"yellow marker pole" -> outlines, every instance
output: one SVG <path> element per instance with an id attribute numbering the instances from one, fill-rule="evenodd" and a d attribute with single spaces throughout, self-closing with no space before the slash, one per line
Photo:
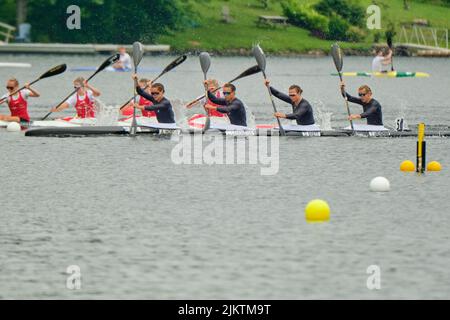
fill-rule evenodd
<path id="1" fill-rule="evenodd" d="M 419 172 L 424 173 L 425 171 L 425 162 L 426 142 L 424 141 L 425 133 L 425 124 L 421 122 L 418 126 L 418 131 L 417 152 L 416 172 Z"/>

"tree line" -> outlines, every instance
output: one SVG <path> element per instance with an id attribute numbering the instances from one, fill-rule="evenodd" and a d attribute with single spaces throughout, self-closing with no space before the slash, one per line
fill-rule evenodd
<path id="1" fill-rule="evenodd" d="M 147 43 L 151 43 L 159 36 L 171 30 L 181 28 L 188 23 L 190 17 L 189 0 L 183 0 L 91 0 L 1 0 L 0 5 L 0 21 L 15 25 L 25 22 L 30 23 L 32 27 L 32 40 L 37 42 L 88 43 L 130 43 L 138 40 Z M 75 3 L 80 9 L 80 29 L 69 29 L 67 24 L 72 14 L 67 12 L 67 8 Z"/>

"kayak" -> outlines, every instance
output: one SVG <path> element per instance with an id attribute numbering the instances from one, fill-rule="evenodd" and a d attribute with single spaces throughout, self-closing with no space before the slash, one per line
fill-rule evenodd
<path id="1" fill-rule="evenodd" d="M 419 78 L 430 77 L 430 74 L 422 72 L 408 72 L 392 71 L 390 72 L 378 72 L 374 73 L 368 72 L 343 72 L 342 74 L 343 76 L 352 77 L 350 76 L 357 77 L 369 77 L 390 78 L 397 78 L 414 77 Z M 338 73 L 332 73 L 333 76 L 338 76 Z"/>
<path id="2" fill-rule="evenodd" d="M 349 137 L 353 136 L 360 137 L 378 137 L 382 138 L 391 137 L 417 137 L 417 132 L 411 131 L 397 131 L 380 126 L 359 125 L 355 125 L 355 132 L 348 128 L 329 130 L 321 130 L 319 126 L 283 125 L 287 137 Z M 138 126 L 137 135 L 148 134 L 156 135 L 189 134 L 211 134 L 231 136 L 279 136 L 280 133 L 277 127 L 269 129 L 252 128 L 230 125 L 219 125 L 213 126 L 205 132 L 199 129 L 183 129 L 174 124 L 164 124 L 158 123 Z M 25 136 L 34 137 L 59 137 L 82 136 L 117 135 L 128 135 L 130 131 L 130 126 L 79 126 L 75 127 L 57 128 L 58 127 L 37 128 L 31 128 L 25 132 Z M 450 137 L 450 128 L 435 130 L 431 129 L 426 132 L 425 136 L 430 137 Z"/>
<path id="3" fill-rule="evenodd" d="M 28 63 L 14 63 L 4 62 L 0 62 L 0 67 L 18 68 L 30 68 L 32 65 Z"/>
<path id="4" fill-rule="evenodd" d="M 49 127 L 55 128 L 56 127 L 61 128 L 87 126 L 96 126 L 99 119 L 93 118 L 77 118 L 69 117 L 67 118 L 58 119 L 52 120 L 47 120 L 43 121 L 37 120 L 29 122 L 21 122 L 20 124 L 22 128 Z M 136 120 L 138 126 L 157 123 L 156 117 L 150 117 L 150 118 L 138 116 Z M 122 119 L 117 122 L 117 126 L 127 127 L 131 126 L 132 121 L 132 117 Z M 5 128 L 11 123 L 6 121 L 0 121 L 0 128 Z"/>
<path id="5" fill-rule="evenodd" d="M 88 66 L 84 67 L 75 67 L 70 69 L 71 72 L 83 72 L 96 71 L 98 67 Z M 152 68 L 138 67 L 138 72 L 147 72 L 151 73 L 155 72 L 159 72 L 163 69 L 157 68 Z M 116 69 L 112 67 L 108 67 L 104 70 L 110 72 L 120 72 L 118 73 L 131 72 L 135 70 L 131 69 Z"/>

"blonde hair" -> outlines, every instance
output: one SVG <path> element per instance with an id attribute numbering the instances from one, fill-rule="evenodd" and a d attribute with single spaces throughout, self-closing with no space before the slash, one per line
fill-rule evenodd
<path id="1" fill-rule="evenodd" d="M 219 86 L 219 84 L 217 80 L 215 79 L 208 79 L 207 82 L 208 86 L 211 85 L 215 86 L 215 88 L 218 88 Z"/>
<path id="2" fill-rule="evenodd" d="M 12 77 L 8 79 L 8 82 L 14 82 L 15 84 L 15 86 L 19 86 L 19 82 L 16 78 Z"/>
<path id="3" fill-rule="evenodd" d="M 146 84 L 149 80 L 145 78 L 141 78 L 139 81 L 139 83 L 142 83 L 140 84 L 145 83 Z"/>
<path id="4" fill-rule="evenodd" d="M 372 93 L 372 90 L 371 89 L 368 85 L 364 85 L 358 88 L 360 89 L 357 90 L 361 91 L 364 91 L 366 93 Z"/>
<path id="5" fill-rule="evenodd" d="M 77 83 L 78 83 L 82 85 L 83 87 L 84 85 L 84 81 L 86 80 L 82 77 L 78 77 L 72 82 Z"/>

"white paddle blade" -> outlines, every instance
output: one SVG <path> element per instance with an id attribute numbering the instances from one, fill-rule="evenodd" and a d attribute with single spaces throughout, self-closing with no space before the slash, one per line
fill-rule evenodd
<path id="1" fill-rule="evenodd" d="M 253 54 L 255 58 L 260 69 L 264 72 L 265 72 L 266 66 L 266 58 L 264 53 L 262 49 L 259 45 L 255 45 L 253 48 Z"/>
<path id="2" fill-rule="evenodd" d="M 334 63 L 338 72 L 341 72 L 343 67 L 343 57 L 342 52 L 338 44 L 339 43 L 336 43 L 332 45 L 331 53 L 333 58 Z"/>
<path id="3" fill-rule="evenodd" d="M 143 58 L 144 53 L 144 49 L 143 45 L 139 42 L 135 42 L 133 45 L 133 59 L 135 70 Z"/>
<path id="4" fill-rule="evenodd" d="M 211 65 L 211 60 L 210 56 L 208 52 L 202 52 L 199 57 L 200 63 L 202 70 L 205 75 L 207 74 Z"/>

